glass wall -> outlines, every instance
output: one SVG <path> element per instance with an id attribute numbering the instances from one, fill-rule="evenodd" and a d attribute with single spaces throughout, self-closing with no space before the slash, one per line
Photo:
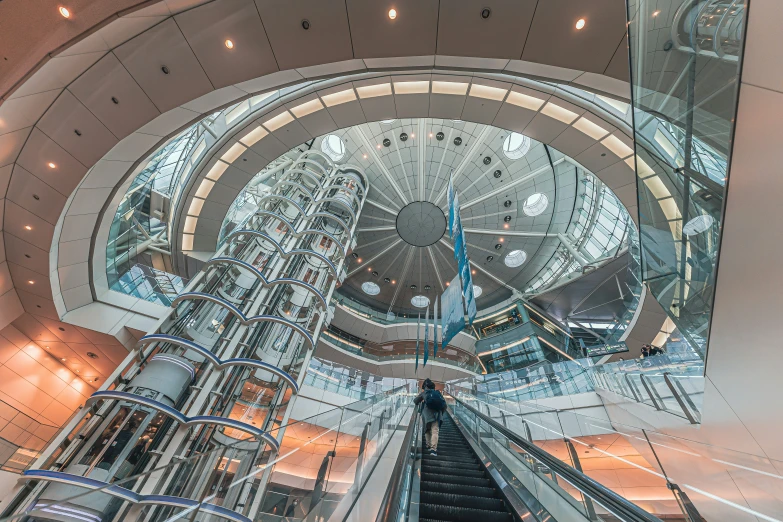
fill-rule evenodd
<path id="1" fill-rule="evenodd" d="M 715 268 L 719 246 L 722 206 L 725 193 L 744 35 L 746 6 L 742 0 L 721 0 L 660 2 L 644 0 L 629 0 L 628 5 L 632 90 L 643 280 L 677 326 L 693 351 L 705 356 L 714 289 Z"/>

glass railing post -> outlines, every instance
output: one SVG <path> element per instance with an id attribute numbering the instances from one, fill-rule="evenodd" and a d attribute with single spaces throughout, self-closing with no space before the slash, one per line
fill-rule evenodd
<path id="1" fill-rule="evenodd" d="M 695 407 L 690 399 L 682 388 L 679 393 L 668 372 L 663 373 L 664 380 L 667 386 L 688 420 L 692 424 L 698 424 L 698 422 L 691 411 L 686 405 L 683 399 L 684 396 L 695 410 Z M 681 386 L 678 381 L 676 384 Z"/>
<path id="2" fill-rule="evenodd" d="M 633 395 L 634 400 L 641 403 L 642 401 L 640 396 L 629 376 L 626 372 L 624 375 L 625 380 Z"/>
<path id="3" fill-rule="evenodd" d="M 647 394 L 656 410 L 661 411 L 665 409 L 660 401 L 660 397 L 657 397 L 657 393 L 653 389 L 648 383 L 645 375 L 640 372 L 639 376 L 643 386 L 646 390 Z"/>

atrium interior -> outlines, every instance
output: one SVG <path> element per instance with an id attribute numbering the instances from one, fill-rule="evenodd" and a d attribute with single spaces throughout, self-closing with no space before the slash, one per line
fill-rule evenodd
<path id="1" fill-rule="evenodd" d="M 72 0 L 52 2 L 0 1 L 0 522 L 189 522 L 756 521 L 783 522 L 783 411 L 776 401 L 782 357 L 778 344 L 783 275 L 770 261 L 783 255 L 773 211 L 783 190 L 777 151 L 783 142 L 783 61 L 775 35 L 783 10 L 775 0 L 430 0 Z M 447 406 L 436 415 L 438 393 Z"/>

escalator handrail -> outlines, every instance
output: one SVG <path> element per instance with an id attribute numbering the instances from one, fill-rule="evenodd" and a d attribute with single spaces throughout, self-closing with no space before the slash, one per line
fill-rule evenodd
<path id="1" fill-rule="evenodd" d="M 416 459 L 416 447 L 419 437 L 419 408 L 414 405 L 412 414 L 399 456 L 390 477 L 389 484 L 381 503 L 381 507 L 376 518 L 376 522 L 392 522 L 400 519 L 399 504 L 400 498 L 404 493 L 403 489 L 405 485 L 405 473 L 408 468 L 409 461 Z M 410 485 L 408 485 L 408 492 L 410 501 Z"/>
<path id="2" fill-rule="evenodd" d="M 493 419 L 447 392 L 447 395 L 495 429 L 508 439 L 545 465 L 585 495 L 625 522 L 661 522 L 660 519 L 642 509 L 618 494 L 538 447 L 531 442 L 524 439 Z"/>

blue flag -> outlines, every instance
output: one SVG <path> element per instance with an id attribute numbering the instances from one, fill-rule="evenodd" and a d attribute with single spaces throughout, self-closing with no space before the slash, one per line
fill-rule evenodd
<path id="1" fill-rule="evenodd" d="M 441 321 L 442 329 L 441 346 L 444 347 L 465 327 L 462 297 L 461 292 L 459 275 L 457 275 L 450 283 L 444 292 L 441 297 Z"/>
<path id="2" fill-rule="evenodd" d="M 417 328 L 416 353 L 415 367 L 415 371 L 417 371 L 419 360 L 419 356 L 420 334 L 421 318 L 420 313 L 418 317 Z"/>
<path id="3" fill-rule="evenodd" d="M 436 297 L 433 314 L 434 341 L 433 354 L 434 359 L 437 355 L 439 341 L 438 343 L 439 338 L 438 331 L 438 298 Z"/>
<path id="4" fill-rule="evenodd" d="M 424 341 L 424 366 L 426 366 L 428 360 L 429 350 L 429 305 L 427 308 L 425 315 L 425 321 L 424 328 L 425 326 Z"/>

